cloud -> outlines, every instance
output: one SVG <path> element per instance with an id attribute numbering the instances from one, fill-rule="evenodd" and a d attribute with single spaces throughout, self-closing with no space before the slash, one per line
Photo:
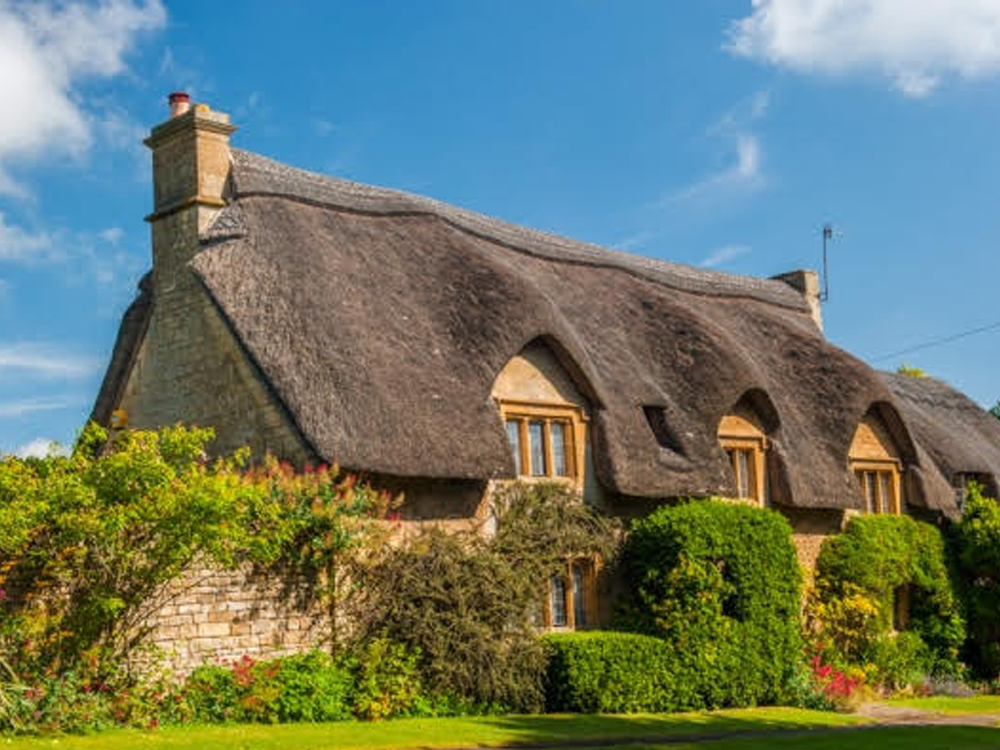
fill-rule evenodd
<path id="1" fill-rule="evenodd" d="M 80 378 L 87 377 L 99 370 L 101 363 L 96 358 L 79 356 L 53 350 L 51 347 L 46 347 L 35 344 L 0 344 L 0 372 L 7 370 L 17 370 L 27 372 L 42 377 L 67 378 Z"/>
<path id="2" fill-rule="evenodd" d="M 65 396 L 41 397 L 7 401 L 0 401 L 0 419 L 4 418 L 19 417 L 32 413 L 42 411 L 54 411 L 79 406 L 82 402 L 81 398 Z"/>
<path id="3" fill-rule="evenodd" d="M 31 232 L 15 225 L 8 224 L 4 214 L 0 211 L 0 261 L 28 261 L 52 259 L 55 254 L 55 244 L 53 236 L 45 231 Z"/>
<path id="4" fill-rule="evenodd" d="M 658 202 L 658 206 L 663 208 L 675 203 L 688 201 L 693 199 L 730 194 L 737 191 L 752 191 L 761 187 L 765 182 L 762 171 L 763 151 L 759 138 L 751 133 L 740 132 L 732 136 L 732 149 L 730 166 L 684 187 L 668 193 Z"/>
<path id="5" fill-rule="evenodd" d="M 735 244 L 725 246 L 718 249 L 710 254 L 699 263 L 699 266 L 705 268 L 714 268 L 724 264 L 738 257 L 749 254 L 752 250 L 749 246 L 743 245 Z"/>
<path id="6" fill-rule="evenodd" d="M 15 449 L 12 455 L 21 458 L 44 458 L 50 456 L 69 456 L 69 448 L 55 441 L 44 438 L 37 438 Z"/>
<path id="7" fill-rule="evenodd" d="M 31 230 L 7 222 L 5 215 L 0 211 L 0 263 L 5 262 L 29 265 L 44 263 L 66 265 L 69 271 L 64 280 L 72 284 L 97 282 L 108 287 L 123 278 L 132 278 L 143 269 L 145 261 L 122 245 L 124 230 L 119 227 L 110 227 L 97 232 L 75 231 L 60 228 Z"/>
<path id="8" fill-rule="evenodd" d="M 729 26 L 726 48 L 734 54 L 801 72 L 838 76 L 854 74 L 882 76 L 907 97 L 926 97 L 951 75 L 970 80 L 988 77 L 1000 72 L 1000 3 L 995 0 L 754 0 L 752 13 Z"/>
<path id="9" fill-rule="evenodd" d="M 611 243 L 610 247 L 623 251 L 627 251 L 638 248 L 644 245 L 656 236 L 656 233 L 650 230 L 642 230 L 630 235 L 626 236 L 615 242 Z"/>
<path id="10" fill-rule="evenodd" d="M 27 195 L 26 189 L 11 176 L 11 163 L 15 160 L 62 153 L 78 156 L 87 150 L 93 141 L 95 127 L 100 127 L 100 119 L 87 108 L 76 87 L 86 80 L 115 77 L 126 72 L 125 57 L 141 33 L 163 28 L 167 13 L 159 0 L 105 0 L 99 3 L 38 1 L 16 3 L 0 2 L 0 90 L 9 106 L 4 117 L 0 118 L 0 193 L 22 197 Z"/>

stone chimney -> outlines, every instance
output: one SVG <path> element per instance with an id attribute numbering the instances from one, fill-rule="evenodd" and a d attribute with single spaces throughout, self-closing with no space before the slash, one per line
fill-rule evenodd
<path id="1" fill-rule="evenodd" d="M 157 292 L 174 287 L 178 272 L 198 250 L 199 236 L 225 204 L 225 199 L 231 167 L 229 139 L 236 127 L 230 124 L 228 114 L 214 111 L 204 104 L 191 105 L 189 97 L 185 92 L 174 92 L 169 97 L 171 118 L 155 127 L 144 143 L 152 150 L 154 191 L 154 212 L 145 218 L 151 223 L 152 237 L 154 284 Z"/>
<path id="2" fill-rule="evenodd" d="M 771 277 L 789 285 L 801 294 L 809 306 L 812 318 L 821 332 L 823 332 L 823 324 L 821 307 L 820 286 L 818 274 L 811 270 L 796 270 Z"/>

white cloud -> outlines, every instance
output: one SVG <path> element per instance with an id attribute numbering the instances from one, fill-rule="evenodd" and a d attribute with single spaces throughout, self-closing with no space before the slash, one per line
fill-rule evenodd
<path id="1" fill-rule="evenodd" d="M 118 245 L 124 235 L 124 230 L 119 227 L 110 227 L 98 233 L 99 238 L 113 245 Z"/>
<path id="2" fill-rule="evenodd" d="M 888 78 L 898 90 L 910 97 L 925 97 L 950 75 L 972 80 L 1000 73 L 1000 0 L 754 0 L 751 14 L 732 23 L 726 48 L 738 55 L 782 66 L 798 72 L 833 75 L 872 74 Z"/>
<path id="3" fill-rule="evenodd" d="M 751 191 L 760 187 L 765 183 L 762 171 L 763 150 L 758 137 L 749 133 L 741 132 L 732 136 L 732 150 L 730 166 L 682 188 L 672 191 L 658 202 L 660 208 L 693 199 L 730 194 L 736 191 Z"/>
<path id="4" fill-rule="evenodd" d="M 161 28 L 166 22 L 166 12 L 159 0 L 104 0 L 99 3 L 37 1 L 10 3 L 0 1 L 0 88 L 8 105 L 5 116 L 0 119 L 0 193 L 24 197 L 27 191 L 11 175 L 11 161 L 56 153 L 81 154 L 92 144 L 94 128 L 100 126 L 101 119 L 88 110 L 75 88 L 86 79 L 116 77 L 126 71 L 124 58 L 140 33 Z"/>
<path id="5" fill-rule="evenodd" d="M 710 254 L 699 263 L 699 266 L 705 268 L 714 268 L 724 264 L 738 257 L 748 254 L 752 251 L 750 247 L 745 245 L 734 244 L 725 246 L 718 249 Z"/>
<path id="6" fill-rule="evenodd" d="M 97 232 L 75 231 L 65 229 L 43 230 L 30 230 L 7 222 L 5 215 L 0 211 L 0 263 L 5 262 L 29 265 L 41 263 L 62 264 L 68 270 L 63 279 L 71 284 L 96 282 L 109 287 L 124 278 L 133 279 L 142 269 L 146 262 L 121 244 L 124 237 L 124 230 L 119 227 L 111 227 Z"/>
<path id="7" fill-rule="evenodd" d="M 42 377 L 69 378 L 80 378 L 89 376 L 99 369 L 101 363 L 95 358 L 76 355 L 58 351 L 52 348 L 35 344 L 0 344 L 0 372 L 7 370 L 17 370 L 30 373 Z"/>
<path id="8" fill-rule="evenodd" d="M 44 231 L 32 232 L 15 225 L 8 224 L 4 214 L 0 211 L 0 261 L 27 261 L 52 259 L 55 254 L 55 242 L 52 235 Z M 2 173 L 0 173 L 0 184 L 2 184 Z"/>
<path id="9" fill-rule="evenodd" d="M 14 450 L 13 455 L 19 458 L 44 458 L 50 456 L 69 456 L 69 448 L 55 441 L 44 438 L 37 438 L 19 447 Z"/>
<path id="10" fill-rule="evenodd" d="M 82 399 L 68 396 L 60 396 L 58 397 L 43 397 L 6 401 L 0 402 L 0 418 L 20 417 L 32 413 L 42 411 L 55 411 L 78 406 L 82 403 Z"/>
<path id="11" fill-rule="evenodd" d="M 764 151 L 760 138 L 753 132 L 755 124 L 765 116 L 771 104 L 771 96 L 769 90 L 761 90 L 742 100 L 725 112 L 714 122 L 705 129 L 705 136 L 724 144 L 724 155 L 728 165 L 683 187 L 672 190 L 657 200 L 651 207 L 662 209 L 678 203 L 697 199 L 703 201 L 733 196 L 733 194 L 751 192 L 764 186 L 766 182 L 763 170 Z"/>

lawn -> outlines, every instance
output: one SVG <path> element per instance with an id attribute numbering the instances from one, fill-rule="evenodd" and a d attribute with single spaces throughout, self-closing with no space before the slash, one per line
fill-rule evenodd
<path id="1" fill-rule="evenodd" d="M 1000 730 L 980 727 L 946 726 L 876 728 L 867 726 L 868 720 L 857 716 L 786 708 L 761 708 L 664 715 L 599 716 L 593 715 L 558 715 L 433 719 L 410 719 L 380 722 L 340 722 L 331 724 L 198 726 L 142 731 L 116 730 L 85 737 L 61 737 L 0 740 L 0 747 L 12 750 L 177 750 L 188 747 L 200 750 L 370 750 L 437 749 L 541 744 L 566 748 L 602 746 L 606 750 L 640 747 L 644 750 L 795 750 L 861 750 L 873 747 L 890 750 L 918 747 L 922 750 L 996 750 L 1000 745 Z M 1000 713 L 1000 698 L 986 696 L 967 699 L 935 698 L 892 702 L 901 705 L 943 713 Z M 775 731 L 790 731 L 788 736 L 752 736 Z M 671 738 L 670 742 L 659 746 L 650 740 Z M 745 735 L 719 739 L 726 734 Z M 643 745 L 629 744 L 645 738 Z"/>
<path id="2" fill-rule="evenodd" d="M 640 738 L 709 737 L 726 733 L 856 726 L 865 720 L 849 715 L 784 708 L 759 708 L 688 714 L 612 716 L 580 715 L 557 715 L 438 719 L 410 719 L 373 723 L 347 722 L 274 726 L 251 725 L 169 728 L 147 732 L 116 730 L 90 736 L 11 740 L 1 746 L 7 750 L 173 750 L 183 748 L 205 750 L 397 750 L 404 748 L 449 748 L 540 743 L 566 743 L 605 741 L 610 745 Z"/>
<path id="3" fill-rule="evenodd" d="M 969 750 L 996 750 L 1000 745 L 1000 730 L 978 727 L 950 726 L 865 729 L 853 732 L 821 731 L 793 736 L 721 740 L 717 742 L 689 743 L 662 745 L 643 745 L 641 750 L 870 750 L 874 748 L 881 750 Z M 636 750 L 635 744 L 616 748 L 603 748 L 600 750 Z"/>
<path id="4" fill-rule="evenodd" d="M 885 701 L 890 705 L 917 709 L 930 712 L 946 714 L 995 714 L 1000 715 L 1000 696 L 984 695 L 977 695 L 963 698 L 955 697 L 939 697 L 896 699 Z"/>

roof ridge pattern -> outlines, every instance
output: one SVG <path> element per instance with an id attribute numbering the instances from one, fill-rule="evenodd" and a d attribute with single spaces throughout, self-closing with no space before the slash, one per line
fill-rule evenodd
<path id="1" fill-rule="evenodd" d="M 256 195 L 278 196 L 335 209 L 379 215 L 432 214 L 455 227 L 512 249 L 549 260 L 620 269 L 681 291 L 713 296 L 749 298 L 801 312 L 808 312 L 808 306 L 800 294 L 782 281 L 707 270 L 673 262 L 636 255 L 520 226 L 433 199 L 392 189 L 373 186 L 299 169 L 248 151 L 232 149 L 235 200 Z M 211 227 L 205 240 L 217 240 L 239 233 L 238 221 Z"/>

